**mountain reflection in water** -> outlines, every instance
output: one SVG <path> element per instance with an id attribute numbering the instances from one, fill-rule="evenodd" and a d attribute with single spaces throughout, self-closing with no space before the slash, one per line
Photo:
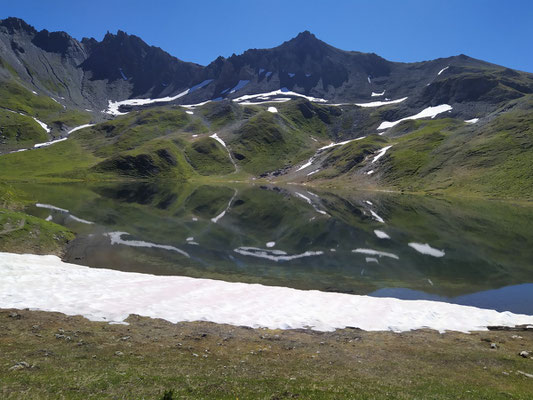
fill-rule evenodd
<path id="1" fill-rule="evenodd" d="M 38 203 L 51 207 L 30 206 L 27 211 L 32 214 L 65 225 L 77 233 L 77 238 L 68 248 L 65 261 L 89 266 L 164 275 L 179 275 L 300 288 L 412 299 L 430 299 L 516 312 L 533 314 L 533 237 L 530 233 L 530 223 L 533 219 L 533 207 L 494 201 L 446 199 L 372 192 L 333 192 L 294 186 L 210 185 L 137 183 L 118 184 L 62 184 L 18 185 L 17 189 L 25 192 Z"/>

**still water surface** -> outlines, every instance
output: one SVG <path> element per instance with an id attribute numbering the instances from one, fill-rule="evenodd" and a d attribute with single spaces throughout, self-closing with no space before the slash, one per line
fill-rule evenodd
<path id="1" fill-rule="evenodd" d="M 78 234 L 67 250 L 65 261 L 89 266 L 165 275 L 178 275 L 387 297 L 436 300 L 533 315 L 533 206 L 489 201 L 455 200 L 366 192 L 330 192 L 294 186 L 281 187 L 271 186 L 160 185 L 148 183 L 98 185 L 76 184 L 48 185 L 20 185 L 20 189 L 39 200 L 37 204 L 28 208 L 29 213 L 67 226 Z"/>

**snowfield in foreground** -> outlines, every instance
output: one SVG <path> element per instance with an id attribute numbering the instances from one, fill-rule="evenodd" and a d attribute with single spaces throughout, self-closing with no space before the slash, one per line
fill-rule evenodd
<path id="1" fill-rule="evenodd" d="M 302 290 L 279 287 L 172 276 L 157 276 L 86 267 L 65 263 L 55 256 L 21 255 L 0 252 L 0 308 L 29 309 L 60 312 L 70 315 L 81 315 L 94 321 L 122 322 L 131 314 L 164 319 L 174 323 L 182 321 L 208 321 L 243 326 L 289 329 L 296 328 L 310 328 L 323 331 L 328 331 L 349 326 L 371 331 L 384 330 L 403 331 L 421 328 L 429 328 L 441 331 L 449 330 L 462 331 L 482 330 L 491 325 L 511 326 L 525 324 L 533 324 L 533 316 L 520 315 L 432 301 L 414 301 Z"/>

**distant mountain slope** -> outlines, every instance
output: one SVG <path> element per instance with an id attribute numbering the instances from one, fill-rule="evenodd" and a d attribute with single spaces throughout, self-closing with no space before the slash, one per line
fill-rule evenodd
<path id="1" fill-rule="evenodd" d="M 474 113 L 493 104 L 533 92 L 533 79 L 531 75 L 473 59 L 463 55 L 417 63 L 398 63 L 388 61 L 376 55 L 337 49 L 321 41 L 307 31 L 273 49 L 253 49 L 226 59 L 220 57 L 206 67 L 182 61 L 155 47 L 147 45 L 141 38 L 118 31 L 116 35 L 108 33 L 101 42 L 85 38 L 80 42 L 63 32 L 37 31 L 22 20 L 15 18 L 0 20 L 0 56 L 2 60 L 0 80 L 18 79 L 27 88 L 52 97 L 69 108 L 88 109 L 102 119 L 101 111 L 107 108 L 109 100 L 117 101 L 133 98 L 172 98 L 202 82 L 210 82 L 200 89 L 175 99 L 176 103 L 195 103 L 222 98 L 236 98 L 249 94 L 266 93 L 282 89 L 326 100 L 331 103 L 362 102 L 409 97 L 403 106 L 412 109 L 422 106 L 457 103 L 464 106 L 459 108 L 464 112 Z"/>
<path id="2" fill-rule="evenodd" d="M 76 40 L 63 32 L 37 31 L 20 19 L 10 18 L 0 21 L 0 178 L 5 179 L 147 179 L 162 178 L 185 180 L 208 176 L 277 180 L 323 184 L 330 181 L 359 187 L 529 198 L 533 192 L 533 178 L 531 174 L 533 122 L 533 74 L 512 70 L 462 55 L 417 63 L 393 63 L 376 55 L 335 49 L 307 31 L 273 49 L 253 49 L 226 59 L 220 57 L 205 67 L 180 60 L 126 33 L 107 34 L 101 42 L 91 39 Z"/>

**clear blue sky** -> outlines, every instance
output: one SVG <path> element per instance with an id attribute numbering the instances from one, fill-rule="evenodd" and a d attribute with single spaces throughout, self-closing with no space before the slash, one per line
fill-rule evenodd
<path id="1" fill-rule="evenodd" d="M 266 48 L 273 47 L 293 37 L 300 31 L 309 30 L 319 38 L 341 49 L 376 53 L 392 61 L 420 61 L 463 53 L 473 57 L 533 73 L 533 0 L 354 0 L 350 1 L 300 0 L 177 0 L 173 1 L 153 0 L 92 0 L 88 1 L 66 0 L 4 0 L 0 9 L 0 18 L 15 16 L 22 18 L 38 29 L 63 30 L 77 38 L 92 37 L 101 40 L 107 31 L 115 32 L 119 29 L 139 36 L 148 43 L 160 47 L 180 59 L 205 65 L 220 55 L 227 57 L 234 53 L 239 54 L 249 48 Z"/>

